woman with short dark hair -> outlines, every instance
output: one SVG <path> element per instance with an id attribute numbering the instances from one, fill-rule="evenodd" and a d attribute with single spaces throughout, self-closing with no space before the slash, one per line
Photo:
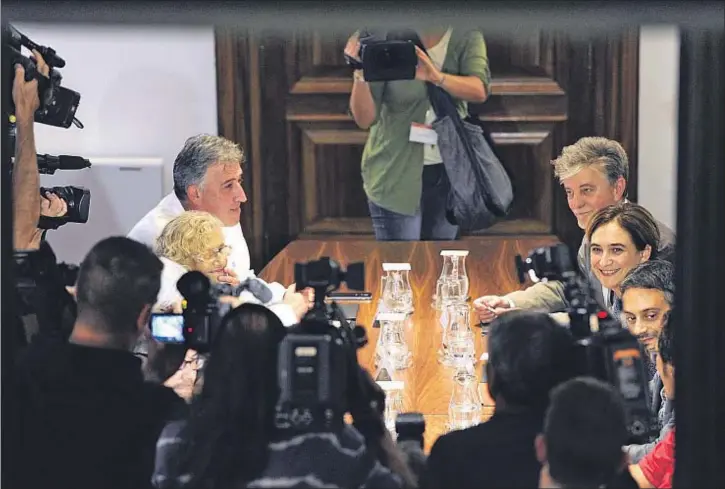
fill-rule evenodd
<path id="1" fill-rule="evenodd" d="M 612 313 L 618 316 L 621 311 L 621 294 L 620 285 L 630 271 L 639 264 L 657 257 L 660 239 L 660 234 L 657 222 L 648 210 L 636 203 L 624 202 L 603 208 L 593 215 L 586 230 L 586 239 L 588 243 L 592 272 L 605 289 L 605 298 Z"/>

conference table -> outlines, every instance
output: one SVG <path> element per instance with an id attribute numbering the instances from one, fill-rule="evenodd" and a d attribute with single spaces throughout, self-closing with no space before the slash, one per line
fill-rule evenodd
<path id="1" fill-rule="evenodd" d="M 360 364 L 374 375 L 375 371 L 375 349 L 380 329 L 372 326 L 378 309 L 383 263 L 410 263 L 409 279 L 412 288 L 414 309 L 406 326 L 406 339 L 412 355 L 412 365 L 406 369 L 395 372 L 395 379 L 404 381 L 402 412 L 421 412 L 426 420 L 425 443 L 426 454 L 438 437 L 447 431 L 448 409 L 453 383 L 454 370 L 438 362 L 438 353 L 442 338 L 442 329 L 437 323 L 439 317 L 433 303 L 436 282 L 441 272 L 442 263 L 441 250 L 467 250 L 466 269 L 469 280 L 469 301 L 483 295 L 504 293 L 524 288 L 529 284 L 519 284 L 514 258 L 518 254 L 525 258 L 532 249 L 559 243 L 554 236 L 533 236 L 529 237 L 472 237 L 457 241 L 381 242 L 370 240 L 317 240 L 307 239 L 293 241 L 271 260 L 259 275 L 264 280 L 288 285 L 294 282 L 294 265 L 328 257 L 339 263 L 343 269 L 350 263 L 365 262 L 365 290 L 372 293 L 372 300 L 359 304 L 356 322 L 367 330 L 368 344 L 357 351 Z M 474 332 L 477 362 L 474 371 L 479 381 L 479 391 L 482 401 L 482 423 L 492 415 L 493 403 L 485 383 L 481 382 L 483 362 L 479 359 L 486 350 L 486 340 L 478 323 L 475 313 L 471 308 L 471 327 Z M 344 283 L 338 291 L 352 291 Z"/>

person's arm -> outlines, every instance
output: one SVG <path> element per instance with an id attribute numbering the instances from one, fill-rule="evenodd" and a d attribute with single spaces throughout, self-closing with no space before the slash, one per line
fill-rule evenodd
<path id="1" fill-rule="evenodd" d="M 508 294 L 504 297 L 510 300 L 516 308 L 525 309 L 533 309 L 542 310 L 549 313 L 564 312 L 567 307 L 567 303 L 563 283 L 556 281 L 550 281 L 548 282 L 539 282 L 521 291 L 515 291 Z"/>
<path id="2" fill-rule="evenodd" d="M 419 60 L 419 65 L 416 74 L 417 79 L 432 83 L 447 91 L 454 98 L 468 102 L 482 103 L 487 100 L 490 90 L 490 73 L 485 43 L 483 37 L 479 31 L 474 31 L 467 37 L 460 65 L 460 76 L 438 70 L 424 51 L 416 46 L 416 50 Z"/>
<path id="3" fill-rule="evenodd" d="M 640 488 L 672 487 L 672 475 L 674 471 L 674 453 L 675 433 L 673 429 L 656 445 L 654 449 L 641 460 L 638 464 L 629 466 L 630 473 L 637 483 Z"/>
<path id="4" fill-rule="evenodd" d="M 362 71 L 355 71 L 353 78 L 353 84 L 350 99 L 350 111 L 357 125 L 362 129 L 367 129 L 373 124 L 377 117 L 377 111 L 375 102 L 370 88 L 370 84 L 363 79 Z"/>
<path id="5" fill-rule="evenodd" d="M 380 82 L 369 83 L 364 80 L 364 76 L 362 70 L 356 70 L 353 75 L 353 84 L 349 102 L 350 112 L 355 122 L 360 128 L 365 130 L 372 126 L 377 119 L 379 110 L 379 104 L 381 100 L 384 83 Z M 360 61 L 359 55 L 360 45 L 358 33 L 354 33 L 349 39 L 346 45 L 344 52 L 347 56 Z"/>
<path id="6" fill-rule="evenodd" d="M 15 106 L 16 128 L 16 139 L 15 158 L 12 183 L 13 187 L 13 215 L 14 229 L 13 236 L 15 249 L 29 249 L 34 242 L 39 242 L 39 232 L 37 225 L 40 217 L 41 201 L 39 192 L 40 184 L 34 133 L 34 121 L 35 113 L 40 106 L 37 79 L 25 82 L 25 69 L 20 65 L 16 65 L 12 96 Z M 49 76 L 50 68 L 44 61 L 40 53 L 34 50 L 33 53 L 38 73 L 44 76 Z"/>
<path id="7" fill-rule="evenodd" d="M 655 487 L 645 476 L 642 470 L 639 465 L 629 465 L 629 469 L 630 473 L 635 481 L 639 487 L 643 489 L 648 488 L 653 488 Z"/>
<path id="8" fill-rule="evenodd" d="M 40 184 L 34 134 L 34 115 L 39 106 L 39 101 L 37 93 L 37 79 L 26 83 L 24 79 L 25 73 L 23 67 L 16 67 L 15 77 L 13 89 L 13 98 L 15 103 L 16 129 L 16 139 L 15 158 L 12 175 L 13 197 L 14 249 L 28 249 L 36 234 L 37 226 L 40 215 L 40 197 L 39 190 Z"/>

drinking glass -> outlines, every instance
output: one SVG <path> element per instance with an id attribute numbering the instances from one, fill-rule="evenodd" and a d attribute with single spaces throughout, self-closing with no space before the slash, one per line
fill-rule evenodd
<path id="1" fill-rule="evenodd" d="M 376 364 L 381 365 L 386 364 L 394 370 L 400 370 L 408 368 L 412 362 L 412 355 L 406 342 L 404 326 L 406 317 L 405 313 L 382 313 L 377 315 L 380 323 L 380 332 L 376 349 Z"/>
<path id="2" fill-rule="evenodd" d="M 382 296 L 383 306 L 386 312 L 399 312 L 408 313 L 413 311 L 412 290 L 409 279 L 410 264 L 404 263 L 384 263 L 383 268 L 384 274 L 382 280 Z"/>

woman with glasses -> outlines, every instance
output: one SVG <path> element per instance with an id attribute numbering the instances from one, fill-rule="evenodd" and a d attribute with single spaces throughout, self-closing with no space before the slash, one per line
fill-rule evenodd
<path id="1" fill-rule="evenodd" d="M 161 288 L 156 305 L 162 308 L 181 303 L 183 298 L 175 286 L 180 277 L 189 271 L 198 271 L 203 273 L 213 282 L 230 282 L 231 276 L 221 280 L 225 276 L 230 247 L 225 245 L 222 222 L 210 213 L 198 211 L 187 211 L 170 221 L 164 228 L 156 243 L 156 253 L 164 264 Z M 240 282 L 236 280 L 231 283 L 235 285 Z"/>

